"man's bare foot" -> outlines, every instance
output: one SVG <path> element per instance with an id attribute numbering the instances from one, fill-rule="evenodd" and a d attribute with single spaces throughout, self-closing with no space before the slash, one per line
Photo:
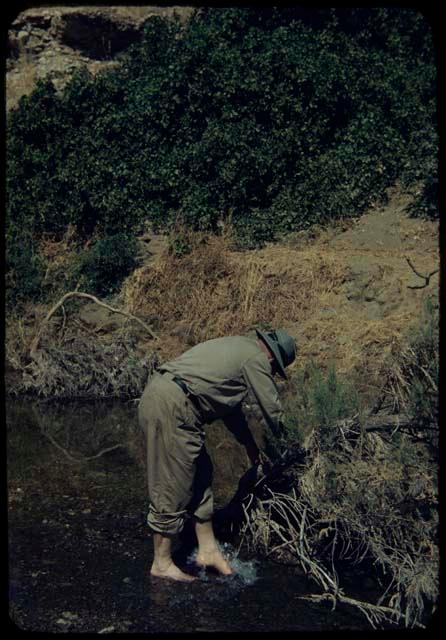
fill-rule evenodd
<path id="1" fill-rule="evenodd" d="M 197 555 L 196 560 L 197 564 L 203 567 L 210 567 L 214 568 L 222 574 L 225 575 L 232 575 L 234 572 L 220 550 L 217 548 L 210 551 L 199 551 Z"/>
<path id="2" fill-rule="evenodd" d="M 185 573 L 178 568 L 172 561 L 170 564 L 161 567 L 158 565 L 153 564 L 151 568 L 150 574 L 155 577 L 171 579 L 176 581 L 189 582 L 197 579 L 193 576 Z"/>

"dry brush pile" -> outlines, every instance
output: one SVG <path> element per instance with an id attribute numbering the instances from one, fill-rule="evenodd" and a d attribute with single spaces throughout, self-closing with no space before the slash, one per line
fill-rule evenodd
<path id="1" fill-rule="evenodd" d="M 438 308 L 428 305 L 419 328 L 408 334 L 404 348 L 388 364 L 388 374 L 378 414 L 362 413 L 340 419 L 342 408 L 346 408 L 348 395 L 334 376 L 327 384 L 319 377 L 313 390 L 303 389 L 309 397 L 291 400 L 287 412 L 294 412 L 294 433 L 291 428 L 293 420 L 289 420 L 291 448 L 296 440 L 305 444 L 305 463 L 290 469 L 288 490 L 269 489 L 263 496 L 250 495 L 245 503 L 245 521 L 241 539 L 259 552 L 300 566 L 319 586 L 318 593 L 308 596 L 309 600 L 344 604 L 359 608 L 374 628 L 393 624 L 412 627 L 427 625 L 436 607 L 439 595 L 438 436 Z M 346 569 L 357 573 L 359 581 L 371 576 L 376 584 L 374 599 L 362 600 L 348 592 L 344 578 Z"/>
<path id="2" fill-rule="evenodd" d="M 305 469 L 291 491 L 286 493 L 272 491 L 262 499 L 258 499 L 245 524 L 242 539 L 258 552 L 289 562 L 294 561 L 313 579 L 320 590 L 308 599 L 356 606 L 364 613 L 374 628 L 390 622 L 402 623 L 409 627 L 418 626 L 428 617 L 438 598 L 439 591 L 438 576 L 439 559 L 437 540 L 438 515 L 435 473 L 426 462 L 414 459 L 411 465 L 395 458 L 396 438 L 383 439 L 379 434 L 362 434 L 357 423 L 338 427 L 334 447 L 330 453 L 322 450 L 319 437 L 315 434 L 308 445 Z M 364 567 L 378 580 L 380 594 L 375 602 L 361 601 L 345 591 L 340 575 L 347 565 Z"/>
<path id="3" fill-rule="evenodd" d="M 125 324 L 110 332 L 102 332 L 101 327 L 91 328 L 80 320 L 75 310 L 66 308 L 70 300 L 88 299 L 118 314 L 123 314 L 143 327 L 152 338 L 156 337 L 147 325 L 139 319 L 108 305 L 90 294 L 75 291 L 66 294 L 42 317 L 42 309 L 38 309 L 36 325 L 31 328 L 22 319 L 10 318 L 7 324 L 6 363 L 15 372 L 8 380 L 8 394 L 13 395 L 28 395 L 52 399 L 89 398 L 114 398 L 131 399 L 140 397 L 148 377 L 159 361 L 153 349 L 142 354 L 138 346 L 137 332 Z"/>

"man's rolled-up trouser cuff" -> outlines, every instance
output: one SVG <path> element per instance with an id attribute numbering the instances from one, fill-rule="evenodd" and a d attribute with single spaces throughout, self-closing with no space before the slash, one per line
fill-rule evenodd
<path id="1" fill-rule="evenodd" d="M 147 518 L 147 523 L 153 531 L 165 536 L 173 536 L 180 532 L 183 528 L 187 512 L 186 510 L 168 513 L 161 513 L 150 507 Z"/>

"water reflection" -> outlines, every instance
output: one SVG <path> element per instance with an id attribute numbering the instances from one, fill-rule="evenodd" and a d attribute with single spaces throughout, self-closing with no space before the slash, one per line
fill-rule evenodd
<path id="1" fill-rule="evenodd" d="M 51 632 L 70 631 L 95 633 L 111 626 L 115 632 L 155 632 L 320 630 L 343 624 L 345 628 L 365 628 L 363 620 L 299 601 L 298 596 L 308 592 L 309 584 L 291 569 L 248 556 L 226 543 L 221 546 L 237 574 L 225 577 L 197 568 L 199 579 L 190 584 L 150 579 L 153 545 L 146 526 L 147 498 L 145 475 L 132 451 L 133 438 L 138 431 L 135 407 L 125 403 L 73 403 L 51 405 L 14 402 L 7 407 L 8 454 L 10 602 L 13 618 L 21 629 Z M 87 462 L 78 462 L 73 459 L 95 456 L 105 449 L 110 451 Z M 193 565 L 193 551 L 187 561 Z M 118 443 L 124 446 L 110 450 Z"/>

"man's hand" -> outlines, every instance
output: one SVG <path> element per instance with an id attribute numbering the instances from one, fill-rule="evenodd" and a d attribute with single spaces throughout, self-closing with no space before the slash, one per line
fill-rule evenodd
<path id="1" fill-rule="evenodd" d="M 265 475 L 270 472 L 273 466 L 273 464 L 266 454 L 264 452 L 260 452 L 259 455 L 258 469 L 258 473 L 262 475 Z"/>
<path id="2" fill-rule="evenodd" d="M 257 466 L 260 462 L 260 457 L 261 455 L 259 450 L 256 444 L 252 438 L 251 440 L 246 443 L 245 446 L 247 454 L 250 460 L 252 466 Z"/>
<path id="3" fill-rule="evenodd" d="M 272 467 L 272 463 L 268 457 L 265 453 L 260 451 L 255 443 L 246 444 L 246 450 L 251 463 L 253 467 L 257 467 L 258 474 L 264 475 L 270 471 Z"/>

